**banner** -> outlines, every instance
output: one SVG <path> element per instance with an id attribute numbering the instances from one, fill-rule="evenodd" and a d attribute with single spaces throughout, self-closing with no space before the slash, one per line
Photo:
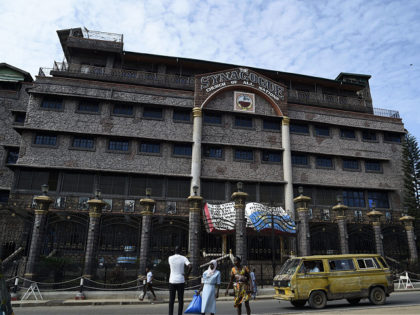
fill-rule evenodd
<path id="1" fill-rule="evenodd" d="M 274 230 L 285 233 L 294 234 L 296 233 L 296 224 L 282 207 L 268 207 L 259 203 L 247 203 L 245 210 L 246 226 L 255 230 L 258 232 L 274 228 Z M 206 203 L 204 206 L 204 215 L 203 217 L 206 228 L 209 233 L 217 231 L 231 231 L 235 230 L 235 219 L 236 213 L 233 201 L 229 203 L 221 204 L 210 204 Z"/>

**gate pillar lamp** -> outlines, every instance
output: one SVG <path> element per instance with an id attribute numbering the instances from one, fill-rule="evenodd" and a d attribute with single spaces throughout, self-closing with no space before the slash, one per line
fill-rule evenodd
<path id="1" fill-rule="evenodd" d="M 347 227 L 346 220 L 346 215 L 345 215 L 348 208 L 347 206 L 342 204 L 342 196 L 338 194 L 337 199 L 337 205 L 333 206 L 332 209 L 336 214 L 336 219 L 338 226 L 339 232 L 339 236 L 340 248 L 341 254 L 349 254 L 348 241 Z"/>
<path id="2" fill-rule="evenodd" d="M 370 219 L 371 220 L 374 232 L 375 242 L 376 248 L 376 252 L 382 256 L 384 256 L 382 236 L 381 231 L 381 224 L 380 219 L 383 214 L 375 209 L 376 207 L 376 203 L 372 201 L 371 207 L 371 211 L 367 213 L 367 215 Z"/>
<path id="3" fill-rule="evenodd" d="M 306 256 L 310 255 L 310 238 L 309 225 L 308 206 L 311 198 L 303 195 L 303 187 L 299 185 L 298 190 L 299 196 L 293 199 L 296 206 L 295 208 L 298 213 L 298 229 L 297 233 L 298 243 L 298 252 L 299 256 Z"/>
<path id="4" fill-rule="evenodd" d="M 27 265 L 26 266 L 25 278 L 30 280 L 34 279 L 36 266 L 41 252 L 41 247 L 43 243 L 45 226 L 48 210 L 50 206 L 53 201 L 53 199 L 46 194 L 48 194 L 49 186 L 45 184 L 41 186 L 42 195 L 35 197 L 34 200 L 36 204 L 34 223 L 30 248 Z"/>
<path id="5" fill-rule="evenodd" d="M 409 248 L 410 255 L 409 262 L 411 265 L 415 265 L 417 263 L 418 259 L 418 254 L 416 244 L 416 238 L 415 236 L 413 223 L 415 219 L 414 217 L 406 215 L 405 215 L 399 219 L 404 225 L 404 227 L 406 231 L 407 236 L 407 240 Z"/>
<path id="6" fill-rule="evenodd" d="M 249 195 L 241 190 L 243 190 L 243 183 L 238 181 L 237 186 L 237 192 L 234 192 L 231 197 L 235 204 L 235 244 L 236 250 L 235 254 L 240 257 L 243 264 L 246 265 L 247 263 L 247 251 L 246 247 L 247 243 L 246 230 L 245 205 L 246 200 Z"/>
<path id="7" fill-rule="evenodd" d="M 141 279 L 145 276 L 145 271 L 149 257 L 149 249 L 151 236 L 150 234 L 151 230 L 152 218 L 155 205 L 156 201 L 151 198 L 152 190 L 151 188 L 146 188 L 146 198 L 140 199 L 141 210 L 140 214 L 142 215 L 142 225 L 141 232 L 140 249 L 139 272 L 138 278 Z"/>
<path id="8" fill-rule="evenodd" d="M 203 198 L 198 195 L 199 188 L 196 184 L 193 187 L 193 195 L 187 198 L 189 206 L 189 238 L 188 249 L 191 262 L 192 266 L 192 276 L 195 277 L 199 276 L 200 237 L 201 221 L 201 214 L 202 210 Z"/>

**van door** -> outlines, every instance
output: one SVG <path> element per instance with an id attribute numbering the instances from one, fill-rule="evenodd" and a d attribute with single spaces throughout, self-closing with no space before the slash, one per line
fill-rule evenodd
<path id="1" fill-rule="evenodd" d="M 330 292 L 329 298 L 336 299 L 356 297 L 360 295 L 360 280 L 359 274 L 356 270 L 353 259 L 351 258 L 343 258 L 339 259 L 328 259 L 328 266 L 330 271 L 328 277 Z"/>
<path id="2" fill-rule="evenodd" d="M 326 290 L 328 283 L 328 277 L 322 260 L 304 260 L 298 270 L 296 275 L 297 293 L 297 299 L 302 300 L 307 300 L 311 292 L 315 290 Z"/>

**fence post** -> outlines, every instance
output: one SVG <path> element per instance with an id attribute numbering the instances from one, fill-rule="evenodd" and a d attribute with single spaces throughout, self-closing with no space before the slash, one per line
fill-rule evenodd
<path id="1" fill-rule="evenodd" d="M 85 297 L 86 299 L 84 292 L 83 294 L 84 279 L 85 278 L 81 277 L 80 282 L 80 286 L 79 291 L 76 296 L 75 299 L 76 300 L 85 300 Z"/>

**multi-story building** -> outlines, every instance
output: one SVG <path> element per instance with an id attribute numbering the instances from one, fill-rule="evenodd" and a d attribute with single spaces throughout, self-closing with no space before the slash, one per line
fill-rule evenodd
<path id="1" fill-rule="evenodd" d="M 311 253 L 332 253 L 340 251 L 339 230 L 336 220 L 343 217 L 332 210 L 339 194 L 347 207 L 343 216 L 347 231 L 344 235 L 350 252 L 376 252 L 374 231 L 367 215 L 375 206 L 383 215 L 379 218 L 385 255 L 403 260 L 409 255 L 407 238 L 399 219 L 402 215 L 402 198 L 401 143 L 405 128 L 396 111 L 376 109 L 372 104 L 368 75 L 341 73 L 333 79 L 205 61 L 124 51 L 122 35 L 88 31 L 77 28 L 58 31 L 66 62 L 55 62 L 52 69 L 41 68 L 30 92 L 25 124 L 13 126 L 21 135 L 19 156 L 15 165 L 15 182 L 10 196 L 9 209 L 26 216 L 31 212 L 33 197 L 40 194 L 41 184 L 49 184 L 49 194 L 54 200 L 47 217 L 45 240 L 42 244 L 42 254 L 49 254 L 54 250 L 64 256 L 69 256 L 82 267 L 88 229 L 87 201 L 99 188 L 107 205 L 103 210 L 98 241 L 98 258 L 109 264 L 116 264 L 118 257 L 138 256 L 142 232 L 140 199 L 145 197 L 146 188 L 151 188 L 151 196 L 156 202 L 148 232 L 151 236 L 147 260 L 157 262 L 168 255 L 168 250 L 180 243 L 187 252 L 189 235 L 189 208 L 187 197 L 195 193 L 211 204 L 229 202 L 238 181 L 243 182 L 248 201 L 280 206 L 294 216 L 293 198 L 298 195 L 297 187 L 302 185 L 304 193 L 312 198 L 309 208 L 309 227 L 303 241 L 310 245 Z M 270 260 L 274 254 L 277 261 L 290 254 L 289 234 L 268 234 L 249 231 L 247 236 L 248 258 L 250 262 Z M 228 233 L 208 233 L 201 223 L 200 251 L 208 253 L 220 253 L 223 248 L 234 249 L 235 237 Z"/>

